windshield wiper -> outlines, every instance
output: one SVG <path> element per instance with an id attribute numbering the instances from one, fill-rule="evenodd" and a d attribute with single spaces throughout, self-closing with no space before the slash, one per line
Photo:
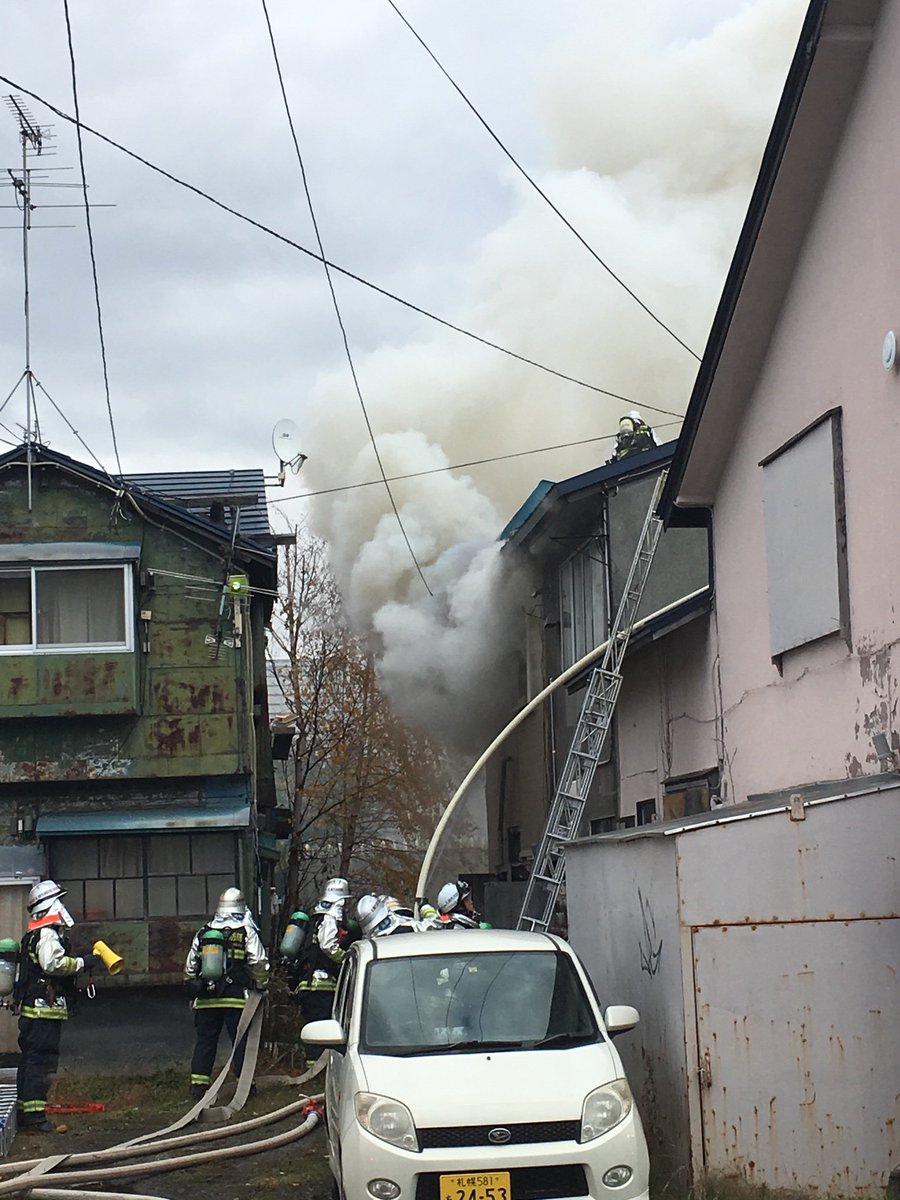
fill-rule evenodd
<path id="1" fill-rule="evenodd" d="M 528 1048 L 535 1049 L 555 1046 L 578 1045 L 598 1040 L 596 1033 L 568 1031 L 549 1035 L 534 1042 L 527 1043 Z"/>
<path id="2" fill-rule="evenodd" d="M 514 1040 L 503 1040 L 485 1041 L 473 1039 L 447 1043 L 438 1043 L 392 1049 L 387 1047 L 379 1048 L 378 1053 L 402 1057 L 433 1055 L 457 1052 L 469 1052 L 522 1049 L 524 1047 L 530 1047 L 530 1043 Z"/>

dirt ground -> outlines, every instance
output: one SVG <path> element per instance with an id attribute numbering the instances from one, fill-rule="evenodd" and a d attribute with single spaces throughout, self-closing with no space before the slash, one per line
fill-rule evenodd
<path id="1" fill-rule="evenodd" d="M 97 1101 L 105 1105 L 103 1113 L 53 1114 L 52 1121 L 67 1125 L 67 1131 L 54 1134 L 17 1134 L 6 1162 L 101 1149 L 169 1125 L 190 1107 L 182 1073 L 174 1071 L 134 1080 L 113 1076 L 59 1078 L 51 1092 L 50 1103 L 74 1105 Z M 247 1157 L 229 1157 L 215 1163 L 121 1181 L 110 1185 L 116 1189 L 179 1200 L 326 1200 L 331 1197 L 331 1179 L 327 1164 L 324 1128 L 320 1127 L 296 1143 Z M 273 1111 L 298 1099 L 300 1089 L 281 1085 L 273 1087 L 260 1086 L 258 1094 L 234 1120 Z M 207 1148 L 201 1143 L 182 1153 L 208 1148 L 235 1147 L 285 1132 L 300 1122 L 295 1115 L 276 1124 L 266 1126 L 231 1140 L 215 1141 Z M 185 1133 L 204 1128 L 194 1124 L 178 1132 Z M 227 1102 L 229 1092 L 226 1088 L 221 1097 Z"/>

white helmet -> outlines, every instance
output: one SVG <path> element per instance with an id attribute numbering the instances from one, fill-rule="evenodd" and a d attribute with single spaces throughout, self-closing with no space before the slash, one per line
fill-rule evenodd
<path id="1" fill-rule="evenodd" d="M 65 895 L 66 891 L 59 886 L 55 881 L 49 879 L 34 884 L 30 890 L 27 901 L 27 908 L 32 915 L 39 916 L 48 910 L 52 901 Z"/>
<path id="2" fill-rule="evenodd" d="M 35 919 L 48 916 L 59 916 L 62 923 L 70 927 L 75 923 L 62 901 L 66 891 L 53 880 L 44 880 L 32 886 L 26 904 L 31 917 Z"/>
<path id="3" fill-rule="evenodd" d="M 322 900 L 330 904 L 336 903 L 348 899 L 350 894 L 348 881 L 344 878 L 338 877 L 327 880 L 323 893 Z"/>
<path id="4" fill-rule="evenodd" d="M 466 881 L 458 879 L 444 885 L 438 893 L 437 904 L 438 911 L 442 914 L 450 913 L 460 904 L 462 900 L 471 894 L 471 887 Z"/>
<path id="5" fill-rule="evenodd" d="M 236 887 L 229 887 L 222 892 L 219 898 L 216 913 L 216 918 L 222 920 L 233 919 L 239 923 L 243 922 L 247 909 L 246 901 L 240 889 Z"/>
<path id="6" fill-rule="evenodd" d="M 395 922 L 387 906 L 380 897 L 373 895 L 362 896 L 357 906 L 357 912 L 362 936 L 377 936 L 390 930 L 394 926 Z"/>

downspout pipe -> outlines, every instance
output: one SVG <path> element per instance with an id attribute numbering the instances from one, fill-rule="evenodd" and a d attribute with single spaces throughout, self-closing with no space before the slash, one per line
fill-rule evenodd
<path id="1" fill-rule="evenodd" d="M 442 837 L 458 806 L 476 777 L 496 751 L 515 730 L 554 692 L 603 657 L 610 644 L 608 639 L 593 649 L 552 681 L 523 707 L 494 739 L 477 760 L 466 775 L 450 800 L 436 826 L 426 850 L 416 887 L 416 897 L 423 897 L 429 874 Z M 631 629 L 632 634 L 647 626 L 651 622 L 709 591 L 709 585 L 705 586 L 635 622 Z"/>

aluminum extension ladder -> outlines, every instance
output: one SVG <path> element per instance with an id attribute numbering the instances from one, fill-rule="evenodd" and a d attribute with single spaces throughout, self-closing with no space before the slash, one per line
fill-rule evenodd
<path id="1" fill-rule="evenodd" d="M 602 662 L 592 672 L 571 744 L 548 815 L 541 841 L 536 852 L 517 925 L 520 930 L 545 931 L 550 927 L 561 889 L 565 881 L 565 844 L 576 837 L 590 789 L 611 725 L 622 680 L 621 669 L 663 524 L 656 512 L 668 472 L 663 470 L 658 477 Z"/>

